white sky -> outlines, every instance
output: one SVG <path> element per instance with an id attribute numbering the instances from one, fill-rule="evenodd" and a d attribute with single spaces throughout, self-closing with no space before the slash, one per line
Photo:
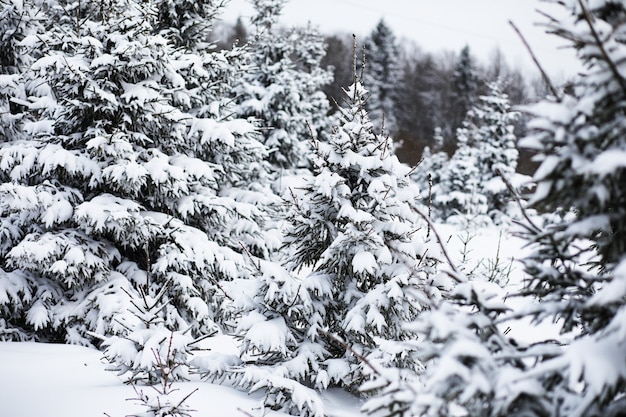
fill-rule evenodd
<path id="1" fill-rule="evenodd" d="M 563 13 L 562 8 L 537 0 L 290 0 L 285 7 L 281 20 L 284 25 L 306 25 L 309 21 L 325 33 L 343 32 L 353 33 L 362 38 L 369 34 L 382 17 L 398 37 L 412 39 L 425 51 L 434 52 L 445 50 L 459 52 L 467 43 L 474 55 L 482 62 L 486 62 L 498 46 L 511 65 L 524 67 L 531 71 L 536 70 L 527 51 L 508 21 L 512 20 L 524 34 L 542 64 L 551 75 L 558 78 L 574 74 L 579 68 L 572 51 L 563 49 L 565 42 L 552 35 L 545 34 L 543 28 L 537 26 L 536 22 L 545 22 L 545 18 L 537 13 L 537 9 L 557 16 Z M 231 0 L 222 18 L 227 21 L 235 21 L 239 15 L 245 19 L 252 14 L 252 8 L 246 0 Z"/>

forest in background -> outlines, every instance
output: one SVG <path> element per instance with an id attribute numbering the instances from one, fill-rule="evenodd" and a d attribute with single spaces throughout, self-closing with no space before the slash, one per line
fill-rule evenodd
<path id="1" fill-rule="evenodd" d="M 456 148 L 456 133 L 470 107 L 477 103 L 480 96 L 487 93 L 489 83 L 499 81 L 512 106 L 528 104 L 549 94 L 548 88 L 538 71 L 514 67 L 508 64 L 505 54 L 499 49 L 494 49 L 489 62 L 480 62 L 473 56 L 469 45 L 459 51 L 424 52 L 413 40 L 397 39 L 391 27 L 382 19 L 366 38 L 356 40 L 363 41 L 358 54 L 366 53 L 366 85 L 376 85 L 383 93 L 382 101 L 377 97 L 372 98 L 373 108 L 369 108 L 371 117 L 376 118 L 378 127 L 384 113 L 388 118 L 384 131 L 393 137 L 398 144 L 396 152 L 400 160 L 410 165 L 419 163 L 425 146 L 435 150 L 442 150 L 451 155 Z M 333 80 L 322 87 L 329 101 L 341 100 L 345 86 L 352 84 L 353 72 L 351 54 L 354 36 L 348 33 L 324 34 L 325 52 L 320 65 L 333 71 Z M 227 49 L 236 44 L 245 44 L 252 29 L 240 17 L 234 25 L 219 21 L 212 37 L 218 48 Z M 522 173 L 531 174 L 537 166 L 531 162 L 531 154 L 522 149 L 518 169 Z M 522 137 L 526 134 L 525 117 L 520 117 L 515 123 L 515 136 Z M 565 85 L 567 80 L 555 80 L 557 84 Z M 337 108 L 333 104 L 331 112 Z"/>

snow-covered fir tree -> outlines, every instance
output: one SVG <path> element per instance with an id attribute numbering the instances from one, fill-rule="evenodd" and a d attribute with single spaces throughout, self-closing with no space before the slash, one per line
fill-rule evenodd
<path id="1" fill-rule="evenodd" d="M 514 125 L 519 113 L 511 111 L 507 95 L 503 93 L 499 81 L 488 84 L 489 94 L 479 97 L 479 102 L 469 110 L 463 123 L 463 127 L 457 130 L 457 149 L 434 182 L 434 206 L 440 217 L 445 219 L 454 214 L 479 215 L 488 214 L 495 219 L 506 210 L 511 195 L 502 176 L 511 181 L 515 175 L 518 157 Z"/>
<path id="2" fill-rule="evenodd" d="M 538 186 L 531 199 L 532 205 L 542 211 L 561 214 L 540 228 L 529 227 L 530 236 L 535 245 L 535 251 L 525 265 L 530 278 L 525 291 L 541 299 L 532 316 L 537 320 L 550 319 L 561 323 L 563 336 L 572 331 L 559 346 L 546 339 L 532 348 L 528 356 L 537 361 L 522 379 L 543 388 L 530 394 L 527 401 L 535 403 L 540 414 L 578 416 L 622 416 L 626 407 L 626 352 L 624 348 L 626 329 L 626 204 L 626 119 L 623 114 L 626 98 L 626 65 L 623 60 L 626 31 L 622 23 L 626 16 L 626 4 L 621 1 L 565 1 L 570 16 L 550 22 L 550 29 L 573 44 L 586 71 L 574 84 L 572 92 L 532 106 L 529 110 L 535 117 L 530 123 L 531 134 L 522 144 L 538 152 L 541 164 L 534 176 Z"/>
<path id="3" fill-rule="evenodd" d="M 479 97 L 479 104 L 473 108 L 470 121 L 471 125 L 466 127 L 474 138 L 470 139 L 478 149 L 477 164 L 481 175 L 480 180 L 483 190 L 483 194 L 487 197 L 489 210 L 505 211 L 507 200 L 510 200 L 510 193 L 507 189 L 502 177 L 512 180 L 515 175 L 519 156 L 516 143 L 517 139 L 514 132 L 516 122 L 520 114 L 511 109 L 508 97 L 502 90 L 501 82 L 497 81 L 487 84 L 488 92 L 484 95 Z"/>
<path id="4" fill-rule="evenodd" d="M 402 76 L 399 51 L 395 35 L 391 28 L 381 19 L 368 38 L 364 41 L 365 65 L 365 70 L 363 76 L 363 82 L 367 87 L 370 94 L 367 104 L 370 119 L 379 133 L 383 131 L 392 134 L 396 133 L 398 127 L 395 115 L 399 88 Z"/>
<path id="5" fill-rule="evenodd" d="M 451 265 L 440 269 L 451 275 L 458 283 L 440 297 L 430 297 L 426 302 L 427 307 L 408 328 L 417 334 L 417 338 L 406 343 L 414 346 L 424 367 L 418 378 L 404 380 L 391 371 L 378 374 L 372 386 L 383 386 L 380 394 L 366 402 L 363 409 L 369 415 L 380 417 L 400 416 L 404 417 L 415 416 L 441 417 L 454 415 L 475 416 L 524 416 L 535 415 L 532 403 L 526 401 L 525 391 L 541 389 L 536 385 L 515 383 L 525 366 L 516 347 L 497 324 L 508 307 L 502 302 L 505 297 L 504 290 L 496 284 L 479 278 L 472 280 Z"/>
<path id="6" fill-rule="evenodd" d="M 141 292 L 151 297 L 167 287 L 160 316 L 169 330 L 189 330 L 192 335 L 216 332 L 217 305 L 225 295 L 219 281 L 244 277 L 249 269 L 241 247 L 260 256 L 268 252 L 262 224 L 266 216 L 259 201 L 270 199 L 272 194 L 254 191 L 253 185 L 262 171 L 265 149 L 254 137 L 254 127 L 243 120 L 215 116 L 220 89 L 210 86 L 230 80 L 211 78 L 217 73 L 235 75 L 226 58 L 216 53 L 211 59 L 174 54 L 172 44 L 155 32 L 153 24 L 159 13 L 147 3 L 122 0 L 112 3 L 99 15 L 99 3 L 51 4 L 48 31 L 36 37 L 41 56 L 25 73 L 30 121 L 23 126 L 28 138 L 9 141 L 0 146 L 0 210 L 2 214 L 0 256 L 2 323 L 2 339 L 24 338 L 90 344 L 92 333 L 103 335 L 125 334 L 128 330 L 123 318 Z M 75 7 L 80 6 L 82 19 L 77 20 Z M 84 13 L 91 5 L 93 14 Z"/>
<path id="7" fill-rule="evenodd" d="M 249 43 L 251 55 L 250 67 L 237 87 L 239 103 L 238 116 L 250 118 L 256 121 L 263 134 L 263 141 L 270 153 L 268 160 L 277 172 L 286 169 L 308 166 L 306 155 L 310 152 L 310 142 L 318 133 L 326 128 L 329 104 L 322 90 L 323 86 L 332 80 L 332 74 L 319 66 L 324 53 L 323 37 L 312 28 L 295 28 L 287 31 L 280 28 L 277 22 L 286 0 L 252 0 L 256 12 L 251 21 L 256 28 L 256 33 Z"/>
<path id="8" fill-rule="evenodd" d="M 442 166 L 437 178 L 433 180 L 432 200 L 435 217 L 444 220 L 456 215 L 460 215 L 470 218 L 485 215 L 488 210 L 487 199 L 483 192 L 481 180 L 481 174 L 478 164 L 478 151 L 470 141 L 470 136 L 468 130 L 463 128 L 457 130 L 457 149 L 450 159 Z"/>
<path id="9" fill-rule="evenodd" d="M 623 73 L 625 4 L 607 1 L 591 2 L 582 0 L 563 3 L 571 15 L 549 22 L 549 29 L 572 43 L 586 68 L 584 75 L 577 79 L 571 93 L 548 99 L 526 108 L 533 116 L 530 125 L 531 133 L 521 143 L 537 152 L 541 163 L 534 177 L 538 184 L 530 202 L 533 207 L 551 214 L 542 222 L 526 223 L 526 233 L 535 249 L 525 262 L 528 279 L 520 296 L 533 297 L 523 310 L 511 312 L 510 319 L 530 318 L 535 326 L 527 330 L 533 344 L 503 338 L 495 323 L 504 324 L 506 316 L 498 318 L 502 297 L 496 291 L 480 292 L 475 283 L 459 285 L 452 293 L 458 301 L 443 303 L 418 317 L 415 330 L 426 332 L 425 344 L 420 346 L 435 359 L 436 367 L 427 366 L 419 384 L 398 384 L 399 389 L 386 391 L 389 397 L 399 399 L 407 415 L 441 416 L 451 414 L 485 416 L 622 416 L 626 407 L 626 354 L 624 349 L 626 257 L 624 194 L 624 148 L 626 82 Z M 554 322 L 560 331 L 545 335 L 538 326 L 545 321 Z M 410 405 L 401 402 L 411 397 Z"/>
<path id="10" fill-rule="evenodd" d="M 332 387 L 342 387 L 355 392 L 379 368 L 393 368 L 406 377 L 413 376 L 420 365 L 411 349 L 403 343 L 415 336 L 404 327 L 418 315 L 427 298 L 433 294 L 421 291 L 422 282 L 430 277 L 435 266 L 424 239 L 426 229 L 415 212 L 416 190 L 407 177 L 409 170 L 392 154 L 390 140 L 377 134 L 364 107 L 367 93 L 359 81 L 346 90 L 347 104 L 340 109 L 340 120 L 328 142 L 316 142 L 314 175 L 301 187 L 292 190 L 293 206 L 289 215 L 285 240 L 286 262 L 284 268 L 265 262 L 256 263 L 260 281 L 252 288 L 237 284 L 241 292 L 239 306 L 242 316 L 236 329 L 242 340 L 242 358 L 246 364 L 231 375 L 241 386 L 266 389 L 265 405 L 302 415 L 323 415 L 324 410 L 316 391 Z"/>

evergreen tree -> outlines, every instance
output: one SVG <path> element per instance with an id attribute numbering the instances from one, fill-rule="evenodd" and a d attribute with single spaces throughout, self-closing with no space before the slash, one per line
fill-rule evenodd
<path id="1" fill-rule="evenodd" d="M 0 332 L 3 338 L 30 338 L 90 344 L 92 332 L 101 335 L 126 334 L 128 330 L 115 319 L 131 307 L 130 300 L 139 298 L 139 290 L 152 297 L 165 287 L 163 321 L 169 330 L 188 329 L 192 335 L 213 333 L 217 328 L 218 306 L 224 295 L 219 281 L 247 276 L 248 267 L 240 247 L 261 255 L 268 251 L 262 232 L 265 213 L 258 202 L 272 197 L 253 190 L 252 184 L 263 165 L 264 147 L 254 139 L 254 127 L 242 120 L 216 116 L 221 87 L 212 87 L 213 75 L 229 73 L 227 61 L 218 55 L 203 59 L 174 53 L 171 44 L 155 32 L 153 23 L 158 13 L 148 4 L 122 0 L 110 4 L 105 14 L 86 14 L 77 24 L 75 6 L 53 5 L 50 12 L 58 17 L 45 36 L 38 36 L 41 56 L 26 72 L 29 110 L 32 120 L 23 127 L 30 134 L 26 141 L 10 141 L 0 148 L 0 205 L 2 214 L 0 254 L 2 324 Z M 206 63 L 222 63 L 220 68 Z M 82 5 L 81 14 L 90 6 Z"/>
<path id="2" fill-rule="evenodd" d="M 607 1 L 593 2 L 581 1 L 566 4 L 571 16 L 551 21 L 549 30 L 574 43 L 587 70 L 577 81 L 572 93 L 549 99 L 527 108 L 534 115 L 530 125 L 531 134 L 523 140 L 523 145 L 537 151 L 542 162 L 535 175 L 537 186 L 531 200 L 532 206 L 547 213 L 544 224 L 527 223 L 526 230 L 535 250 L 525 262 L 528 276 L 521 296 L 536 297 L 540 301 L 526 300 L 526 309 L 512 313 L 509 319 L 530 318 L 535 325 L 546 320 L 558 324 L 560 333 L 546 336 L 532 328 L 527 331 L 537 337 L 531 345 L 502 338 L 494 323 L 506 323 L 505 318 L 495 318 L 500 308 L 498 298 L 477 297 L 480 293 L 457 287 L 458 299 L 470 301 L 469 308 L 456 309 L 448 316 L 448 303 L 430 311 L 455 318 L 450 322 L 441 317 L 425 322 L 429 314 L 419 316 L 416 326 L 430 334 L 424 347 L 437 361 L 436 367 L 429 367 L 419 384 L 403 385 L 404 390 L 387 391 L 396 398 L 412 398 L 407 415 L 449 415 L 452 411 L 467 415 L 498 416 L 622 416 L 626 406 L 626 360 L 624 346 L 625 322 L 625 238 L 624 181 L 626 169 L 624 162 L 624 110 L 626 83 L 623 76 L 624 30 L 622 23 L 626 15 L 624 4 Z M 430 347 L 441 341 L 443 345 Z"/>
<path id="3" fill-rule="evenodd" d="M 487 198 L 488 210 L 505 211 L 507 201 L 510 195 L 501 176 L 512 180 L 515 175 L 519 155 L 516 145 L 516 137 L 514 133 L 514 125 L 518 117 L 518 113 L 511 110 L 507 94 L 503 94 L 500 82 L 488 83 L 488 93 L 479 97 L 479 102 L 469 113 L 467 122 L 464 128 L 468 130 L 472 144 L 477 150 L 477 168 L 480 173 L 479 182 L 481 184 L 482 192 Z"/>
<path id="4" fill-rule="evenodd" d="M 443 132 L 447 135 L 453 135 L 457 128 L 462 127 L 462 123 L 467 113 L 477 102 L 479 82 L 476 65 L 470 51 L 469 46 L 465 46 L 461 51 L 455 65 L 452 82 L 450 118 L 448 125 L 450 131 Z"/>
<path id="5" fill-rule="evenodd" d="M 564 335 L 573 330 L 575 336 L 571 342 L 558 346 L 545 339 L 532 352 L 538 363 L 523 377 L 542 386 L 529 400 L 541 405 L 541 412 L 557 415 L 584 416 L 621 416 L 626 406 L 626 356 L 624 348 L 625 315 L 626 196 L 626 167 L 624 163 L 626 120 L 624 116 L 626 93 L 625 66 L 621 57 L 626 49 L 623 39 L 626 32 L 621 22 L 626 18 L 626 7 L 623 3 L 579 1 L 567 4 L 570 16 L 551 23 L 551 29 L 563 38 L 572 41 L 587 72 L 576 81 L 571 95 L 563 95 L 530 107 L 530 112 L 536 116 L 530 123 L 531 135 L 522 143 L 537 152 L 542 162 L 535 175 L 537 186 L 531 200 L 534 207 L 550 213 L 568 214 L 554 217 L 543 229 L 530 227 L 529 232 L 536 249 L 525 265 L 531 278 L 526 288 L 527 293 L 540 297 L 541 303 L 532 314 L 536 320 L 559 320 Z"/>
<path id="6" fill-rule="evenodd" d="M 418 335 L 417 341 L 408 341 L 416 349 L 424 367 L 418 378 L 402 380 L 397 374 L 388 372 L 379 374 L 372 385 L 382 387 L 381 393 L 365 403 L 363 410 L 372 416 L 448 416 L 453 415 L 482 416 L 523 416 L 536 415 L 532 403 L 525 401 L 526 391 L 539 391 L 541 386 L 517 383 L 515 379 L 521 375 L 525 367 L 516 346 L 497 325 L 507 307 L 503 304 L 504 290 L 496 284 L 479 279 L 471 281 L 463 274 L 458 272 L 452 264 L 450 272 L 458 283 L 441 297 L 430 297 L 426 302 L 427 307 L 409 328 Z"/>
<path id="7" fill-rule="evenodd" d="M 398 81 L 403 88 L 398 88 L 395 113 L 397 114 L 398 131 L 397 136 L 402 142 L 402 146 L 398 152 L 398 157 L 404 162 L 415 164 L 422 158 L 422 151 L 427 146 L 440 151 L 443 143 L 437 144 L 433 136 L 433 132 L 440 121 L 442 108 L 441 103 L 442 92 L 446 89 L 441 84 L 446 79 L 442 75 L 442 70 L 430 55 L 417 52 L 413 55 L 407 55 L 403 60 L 402 78 Z"/>
<path id="8" fill-rule="evenodd" d="M 256 13 L 252 20 L 258 31 L 250 44 L 251 56 L 250 68 L 245 74 L 237 90 L 240 103 L 238 115 L 255 119 L 263 133 L 263 141 L 270 152 L 269 161 L 276 171 L 306 166 L 307 162 L 308 144 L 311 139 L 311 134 L 315 135 L 322 129 L 329 106 L 321 87 L 331 80 L 331 74 L 320 68 L 320 62 L 324 54 L 323 38 L 311 28 L 303 29 L 294 29 L 287 32 L 281 31 L 277 23 L 285 0 L 253 0 Z"/>
<path id="9" fill-rule="evenodd" d="M 442 168 L 436 179 L 433 180 L 433 194 L 432 198 L 435 217 L 445 220 L 454 215 L 460 215 L 470 218 L 487 214 L 488 209 L 487 199 L 483 192 L 481 181 L 481 173 L 478 167 L 478 150 L 471 145 L 467 129 L 458 129 L 457 134 L 457 149 L 453 155 Z"/>
<path id="10" fill-rule="evenodd" d="M 316 142 L 316 172 L 301 188 L 293 189 L 293 208 L 288 217 L 289 224 L 285 239 L 286 260 L 285 269 L 263 262 L 257 264 L 260 287 L 241 289 L 247 294 L 254 290 L 255 297 L 241 302 L 242 315 L 237 331 L 242 338 L 242 357 L 251 362 L 233 375 L 244 386 L 267 389 L 266 405 L 304 415 L 322 415 L 324 411 L 314 391 L 336 386 L 356 391 L 374 372 L 367 366 L 398 368 L 410 375 L 420 366 L 411 349 L 406 349 L 404 342 L 415 336 L 403 326 L 417 316 L 427 295 L 420 291 L 422 281 L 432 273 L 433 259 L 425 257 L 427 245 L 419 240 L 419 223 L 414 210 L 415 192 L 408 179 L 408 168 L 402 166 L 392 154 L 390 141 L 376 134 L 364 108 L 366 91 L 358 81 L 346 91 L 348 105 L 340 109 L 340 121 L 328 143 Z"/>
<path id="11" fill-rule="evenodd" d="M 507 96 L 502 92 L 499 82 L 489 84 L 490 93 L 479 97 L 479 102 L 469 110 L 463 123 L 463 127 L 457 130 L 457 149 L 434 183 L 434 206 L 443 219 L 453 214 L 488 214 L 494 219 L 506 211 L 506 206 L 510 193 L 501 175 L 510 180 L 515 176 L 518 157 L 513 124 L 517 118 L 517 113 L 511 111 Z"/>
<path id="12" fill-rule="evenodd" d="M 368 111 L 373 124 L 379 132 L 383 130 L 395 134 L 398 128 L 396 117 L 396 106 L 401 80 L 401 70 L 399 50 L 394 34 L 389 26 L 381 19 L 371 34 L 365 41 L 365 56 L 364 84 L 368 86 L 370 94 L 367 104 Z"/>

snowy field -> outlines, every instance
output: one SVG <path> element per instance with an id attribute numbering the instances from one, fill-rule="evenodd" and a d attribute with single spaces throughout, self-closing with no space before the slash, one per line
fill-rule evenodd
<path id="1" fill-rule="evenodd" d="M 112 373 L 105 370 L 106 366 L 99 351 L 78 346 L 29 343 L 0 343 L 0 417 L 122 417 L 141 413 L 144 409 L 133 400 L 136 396 L 134 389 Z M 197 389 L 186 402 L 195 410 L 194 416 L 237 417 L 278 417 L 286 414 L 260 409 L 261 394 L 249 394 L 224 386 L 197 381 L 174 384 L 182 398 Z M 357 417 L 359 407 L 358 400 L 336 393 L 324 394 L 330 417 Z M 149 390 L 152 388 L 143 386 L 137 389 Z"/>
<path id="2" fill-rule="evenodd" d="M 30 343 L 0 343 L 0 417 L 86 417 L 95 416 L 122 417 L 141 413 L 144 409 L 134 399 L 136 395 L 134 389 L 113 373 L 105 370 L 106 364 L 100 351 L 77 346 Z M 509 280 L 503 294 L 516 291 L 523 277 L 522 267 L 517 260 L 525 255 L 524 241 L 494 227 L 479 229 L 465 229 L 459 226 L 439 225 L 436 230 L 446 242 L 451 259 L 461 265 L 465 257 L 464 267 L 468 272 L 475 268 L 494 268 L 498 262 L 498 267 L 507 272 Z M 174 384 L 182 398 L 196 389 L 187 402 L 196 412 L 192 415 L 203 416 L 234 417 L 286 416 L 286 414 L 261 409 L 262 393 L 248 394 L 230 387 L 207 383 L 200 380 Z M 359 416 L 360 401 L 340 392 L 324 392 L 328 417 L 352 417 Z M 510 337 L 527 340 L 541 336 L 535 327 L 531 335 L 527 330 L 527 326 L 521 322 L 511 324 Z M 205 348 L 226 353 L 234 353 L 234 347 L 230 338 L 211 338 Z M 544 328 L 546 332 L 554 332 L 554 327 L 548 323 Z M 513 307 L 517 307 L 514 300 L 506 300 Z M 150 391 L 150 387 L 141 386 L 137 388 Z"/>

